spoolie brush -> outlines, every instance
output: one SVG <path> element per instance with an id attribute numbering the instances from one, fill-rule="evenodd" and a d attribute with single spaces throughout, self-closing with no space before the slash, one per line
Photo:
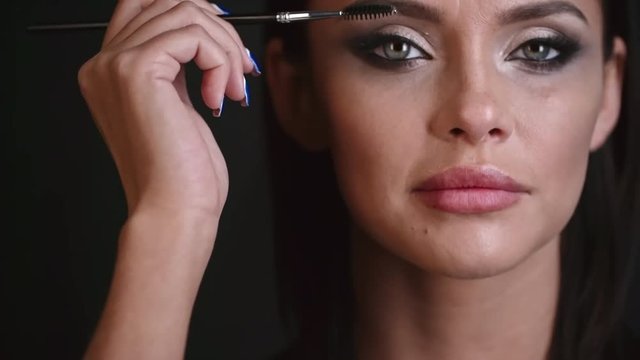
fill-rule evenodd
<path id="1" fill-rule="evenodd" d="M 271 22 L 286 23 L 334 18 L 341 18 L 347 20 L 372 20 L 394 15 L 398 12 L 395 7 L 390 5 L 372 5 L 353 5 L 348 7 L 341 11 L 307 11 L 281 12 L 277 14 L 266 15 L 264 14 L 232 15 L 224 14 L 219 17 L 233 24 L 258 24 Z M 101 29 L 108 26 L 108 22 L 96 22 L 94 23 L 58 24 L 44 25 L 37 25 L 28 27 L 27 31 L 74 30 Z"/>
<path id="2" fill-rule="evenodd" d="M 371 4 L 373 5 L 355 5 L 347 7 L 343 11 L 343 19 L 348 20 L 370 20 L 377 19 L 394 15 L 398 12 L 395 7 L 390 5 L 385 5 L 381 4 L 377 5 Z"/>

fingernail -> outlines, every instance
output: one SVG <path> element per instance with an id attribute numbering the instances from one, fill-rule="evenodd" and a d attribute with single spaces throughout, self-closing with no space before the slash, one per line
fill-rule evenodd
<path id="1" fill-rule="evenodd" d="M 213 110 L 213 116 L 217 118 L 219 118 L 221 117 L 224 105 L 224 99 L 221 103 L 219 108 Z"/>
<path id="2" fill-rule="evenodd" d="M 244 88 L 245 96 L 243 100 L 241 102 L 241 106 L 244 107 L 249 107 L 249 102 L 250 104 L 249 98 L 249 94 L 247 82 L 245 77 L 243 75 Z"/>
<path id="3" fill-rule="evenodd" d="M 229 13 L 229 12 L 221 8 L 221 7 L 214 3 L 210 3 L 215 10 L 222 15 L 228 15 Z"/>
<path id="4" fill-rule="evenodd" d="M 262 73 L 257 63 L 253 57 L 251 51 L 247 48 L 245 48 L 246 51 L 249 57 L 253 64 L 252 76 L 256 77 L 261 75 Z"/>

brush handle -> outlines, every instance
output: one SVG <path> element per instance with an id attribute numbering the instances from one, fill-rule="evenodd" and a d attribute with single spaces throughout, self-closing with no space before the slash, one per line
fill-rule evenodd
<path id="1" fill-rule="evenodd" d="M 339 17 L 343 16 L 343 11 L 297 11 L 295 12 L 281 12 L 274 15 L 252 14 L 235 16 L 233 15 L 221 15 L 220 17 L 233 24 L 258 24 L 268 22 L 288 23 L 300 21 L 318 20 L 323 19 Z"/>
<path id="2" fill-rule="evenodd" d="M 302 11 L 300 12 L 283 12 L 276 14 L 269 15 L 261 14 L 235 15 L 220 15 L 220 17 L 233 24 L 239 25 L 254 24 L 259 24 L 271 22 L 286 23 L 301 21 L 317 20 L 344 16 L 342 11 Z M 26 30 L 33 31 L 77 30 L 103 29 L 108 26 L 108 22 L 96 22 L 94 23 L 53 24 L 29 26 Z"/>

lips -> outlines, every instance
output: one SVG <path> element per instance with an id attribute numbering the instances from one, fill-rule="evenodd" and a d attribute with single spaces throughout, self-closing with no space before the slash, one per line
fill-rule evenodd
<path id="1" fill-rule="evenodd" d="M 530 192 L 527 188 L 499 170 L 485 167 L 456 167 L 447 170 L 428 179 L 419 185 L 414 191 L 427 206 L 445 212 L 461 214 L 478 214 L 498 211 L 506 209 L 514 205 L 525 195 Z"/>

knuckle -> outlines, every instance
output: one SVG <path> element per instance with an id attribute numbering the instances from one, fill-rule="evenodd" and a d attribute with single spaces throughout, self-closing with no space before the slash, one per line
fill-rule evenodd
<path id="1" fill-rule="evenodd" d="M 93 77 L 91 75 L 93 68 L 93 64 L 94 60 L 92 59 L 83 64 L 80 68 L 77 74 L 77 80 L 82 94 L 85 95 L 89 92 L 90 86 L 90 81 Z"/>
<path id="2" fill-rule="evenodd" d="M 135 72 L 136 65 L 135 58 L 130 52 L 121 52 L 113 57 L 109 63 L 109 72 L 114 75 L 118 78 L 125 79 L 129 77 L 132 72 Z"/>
<path id="3" fill-rule="evenodd" d="M 208 36 L 208 33 L 203 26 L 197 23 L 193 23 L 185 27 L 185 29 L 195 36 L 201 37 Z"/>
<path id="4" fill-rule="evenodd" d="M 182 1 L 175 7 L 176 11 L 181 15 L 187 18 L 192 20 L 197 19 L 200 14 L 201 16 L 201 11 L 199 7 L 194 3 L 190 1 Z"/>
<path id="5" fill-rule="evenodd" d="M 85 97 L 91 94 L 95 89 L 99 88 L 105 77 L 104 75 L 108 70 L 108 57 L 104 52 L 100 52 L 82 65 L 78 71 L 77 75 L 77 79 L 81 92 Z"/>
<path id="6" fill-rule="evenodd" d="M 182 22 L 186 24 L 199 24 L 203 26 L 203 27 L 211 21 L 211 20 L 204 12 L 200 6 L 195 3 L 191 1 L 184 1 L 176 6 L 177 16 L 181 18 Z"/>

